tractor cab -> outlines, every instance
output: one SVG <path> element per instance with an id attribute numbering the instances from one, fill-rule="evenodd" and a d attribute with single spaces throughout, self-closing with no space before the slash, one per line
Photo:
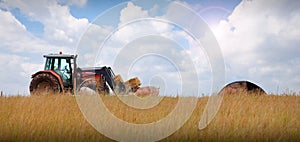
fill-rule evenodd
<path id="1" fill-rule="evenodd" d="M 64 86 L 67 87 L 71 87 L 73 82 L 73 78 L 72 74 L 74 69 L 74 59 L 77 57 L 74 55 L 68 55 L 62 54 L 61 52 L 58 54 L 54 54 L 44 55 L 44 56 L 46 59 L 44 70 L 51 70 L 53 71 L 60 76 L 61 79 Z"/>

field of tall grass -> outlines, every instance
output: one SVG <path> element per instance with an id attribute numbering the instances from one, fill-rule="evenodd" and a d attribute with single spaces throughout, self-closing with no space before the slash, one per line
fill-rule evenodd
<path id="1" fill-rule="evenodd" d="M 300 96 L 292 95 L 285 95 L 281 96 L 275 95 L 264 95 L 262 96 L 241 94 L 243 95 L 224 95 L 220 109 L 215 117 L 205 129 L 201 130 L 198 129 L 198 123 L 208 99 L 208 97 L 194 98 L 198 100 L 197 106 L 192 115 L 184 125 L 177 131 L 170 136 L 161 141 L 300 141 Z M 42 96 L 36 96 L 24 97 L 20 96 L 14 97 L 0 97 L 0 141 L 114 141 L 97 132 L 87 121 L 86 121 L 77 104 L 74 96 L 66 95 L 46 95 Z M 125 121 L 133 123 L 149 123 L 159 120 L 167 115 L 173 109 L 179 98 L 164 98 L 156 107 L 146 110 L 140 110 L 131 108 L 124 104 L 115 96 L 104 96 L 102 99 L 111 112 L 117 117 Z"/>

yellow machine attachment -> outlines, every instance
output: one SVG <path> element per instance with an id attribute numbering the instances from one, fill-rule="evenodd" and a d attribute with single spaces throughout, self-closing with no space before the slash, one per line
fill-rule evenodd
<path id="1" fill-rule="evenodd" d="M 117 75 L 114 77 L 114 81 L 117 85 L 120 84 L 120 83 L 126 85 L 124 86 L 125 88 L 127 93 L 131 92 L 135 92 L 140 88 L 141 82 L 137 77 L 132 78 L 125 82 L 124 81 L 121 76 L 122 75 L 117 74 L 119 75 Z M 119 85 L 118 87 L 120 87 Z"/>

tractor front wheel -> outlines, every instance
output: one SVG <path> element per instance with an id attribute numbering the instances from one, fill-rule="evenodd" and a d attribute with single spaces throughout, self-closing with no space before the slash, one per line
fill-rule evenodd
<path id="1" fill-rule="evenodd" d="M 48 94 L 52 94 L 60 92 L 60 86 L 58 80 L 52 75 L 48 73 L 41 73 L 37 75 L 32 79 L 32 80 L 30 84 L 29 90 L 30 88 L 30 94 L 41 95 Z"/>

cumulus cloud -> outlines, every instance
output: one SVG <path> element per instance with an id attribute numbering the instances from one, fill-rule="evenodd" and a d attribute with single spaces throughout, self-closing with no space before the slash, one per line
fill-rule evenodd
<path id="1" fill-rule="evenodd" d="M 43 60 L 41 54 L 56 51 L 60 49 L 59 47 L 49 44 L 45 41 L 35 37 L 27 31 L 25 26 L 18 21 L 9 11 L 0 11 L 0 16 L 1 20 L 0 25 L 0 38 L 1 40 L 0 45 L 1 49 L 0 58 L 0 67 L 1 65 L 0 74 L 0 79 L 2 82 L 0 85 L 0 90 L 5 92 L 5 94 L 15 95 L 18 94 L 28 94 L 29 89 L 28 88 L 30 80 L 31 74 L 38 70 L 42 69 L 42 64 Z"/>
<path id="2" fill-rule="evenodd" d="M 76 54 L 78 54 L 78 65 L 81 67 L 88 67 L 95 66 L 96 58 L 98 56 L 103 56 L 103 55 L 97 55 L 100 53 L 98 52 L 103 53 L 104 52 L 104 55 L 105 57 L 106 55 L 106 59 L 103 63 L 102 61 L 100 66 L 107 65 L 107 61 L 111 61 L 111 56 L 115 53 L 114 50 L 116 48 L 110 48 L 109 52 L 108 50 L 104 51 L 103 52 L 100 46 L 101 45 L 101 41 L 104 41 L 109 35 L 113 29 L 113 27 L 111 26 L 104 26 L 102 27 L 101 25 L 91 24 L 85 32 L 83 36 L 81 38 L 78 46 L 76 49 Z"/>
<path id="3" fill-rule="evenodd" d="M 243 1 L 237 6 L 229 17 L 227 21 L 221 21 L 217 29 L 214 30 L 215 34 L 218 39 L 227 63 L 227 69 L 228 81 L 240 79 L 248 79 L 258 83 L 271 92 L 276 93 L 277 87 L 279 87 L 281 91 L 285 91 L 285 87 L 295 91 L 299 91 L 299 85 L 300 85 L 298 72 L 300 71 L 298 65 L 300 49 L 298 46 L 300 43 L 299 36 L 300 38 L 300 8 L 299 10 L 300 2 L 296 1 L 264 1 L 254 0 L 252 1 Z"/>
<path id="4" fill-rule="evenodd" d="M 28 1 L 17 0 L 13 1 L 5 1 L 4 3 L 8 9 L 12 9 L 16 8 L 20 10 L 23 14 L 29 17 L 33 21 L 41 22 L 44 26 L 44 31 L 43 35 L 45 39 L 53 44 L 59 45 L 70 46 L 68 47 L 74 46 L 79 37 L 84 30 L 88 24 L 88 20 L 84 18 L 78 19 L 72 16 L 70 13 L 69 5 L 63 5 L 59 4 L 60 1 L 62 3 L 66 1 L 62 1 L 50 0 L 52 1 L 44 0 L 36 1 L 32 0 Z M 76 0 L 72 1 L 68 1 L 68 4 L 75 4 L 84 5 L 85 1 Z"/>
<path id="5" fill-rule="evenodd" d="M 134 19 L 141 18 L 147 18 L 148 16 L 148 11 L 142 10 L 142 8 L 133 4 L 132 2 L 128 2 L 127 7 L 123 9 L 122 10 L 120 13 L 121 14 L 120 19 L 120 24 L 125 24 L 123 23 L 129 22 Z"/>
<path id="6" fill-rule="evenodd" d="M 27 31 L 26 27 L 15 18 L 10 12 L 6 11 L 1 11 L 0 9 L 0 16 L 1 20 L 0 25 L 0 34 L 1 42 L 0 44 L 1 48 L 7 50 L 11 52 L 19 52 L 36 53 L 47 52 L 55 50 L 58 50 L 59 47 L 51 45 L 50 45 L 45 41 L 41 39 L 35 37 L 30 33 Z"/>
<path id="7" fill-rule="evenodd" d="M 112 65 L 115 72 L 122 75 L 125 80 L 138 75 L 144 85 L 150 85 L 148 84 L 153 76 L 158 76 L 163 79 L 168 86 L 166 93 L 169 95 L 176 95 L 180 89 L 180 83 L 185 83 L 186 94 L 183 95 L 197 95 L 197 91 L 198 85 L 197 76 L 201 76 L 202 90 L 207 92 L 210 88 L 207 82 L 210 78 L 202 76 L 210 76 L 209 64 L 203 52 L 195 42 L 193 38 L 181 29 L 172 23 L 162 19 L 160 16 L 152 15 L 147 15 L 151 10 L 153 15 L 153 8 L 158 14 L 166 7 L 154 5 L 152 8 L 142 10 L 142 7 L 133 4 L 130 1 L 120 12 L 120 23 L 126 23 L 124 24 L 119 24 L 119 26 L 105 42 L 101 51 L 97 64 L 98 66 L 103 64 Z M 129 67 L 133 67 L 130 70 Z M 182 76 L 182 79 L 178 74 Z M 207 79 L 204 82 L 203 79 Z M 209 89 L 204 89 L 206 87 Z M 177 90 L 173 88 L 178 88 Z"/>
<path id="8" fill-rule="evenodd" d="M 79 37 L 84 30 L 88 24 L 88 20 L 86 19 L 77 19 L 71 15 L 69 11 L 69 7 L 65 6 L 57 5 L 52 5 L 48 7 L 50 14 L 50 16 L 46 19 L 42 19 L 42 23 L 44 23 L 45 27 L 45 32 L 44 34 L 45 38 L 51 41 L 57 42 L 61 42 L 62 44 L 71 43 L 71 45 L 75 45 L 76 41 L 80 38 Z"/>
<path id="9" fill-rule="evenodd" d="M 54 1 L 56 0 L 48 1 L 44 0 L 40 1 L 26 1 L 17 0 L 13 1 L 0 1 L 0 39 L 1 55 L 0 64 L 2 68 L 0 71 L 0 76 L 2 83 L 0 85 L 0 89 L 6 93 L 14 94 L 21 93 L 28 94 L 29 92 L 28 88 L 30 81 L 31 74 L 42 69 L 43 63 L 43 54 L 54 53 L 61 51 L 65 51 L 71 54 L 75 49 L 76 43 L 79 37 L 84 30 L 88 23 L 87 19 L 79 19 L 71 16 L 69 6 L 72 5 L 76 5 L 83 6 L 86 2 L 85 0 L 63 1 Z M 42 37 L 37 37 L 28 31 L 26 26 L 14 16 L 12 11 L 16 10 L 20 11 L 23 15 L 22 16 L 30 21 L 36 21 L 41 23 L 44 27 L 44 32 Z"/>
<path id="10" fill-rule="evenodd" d="M 42 65 L 38 63 L 32 63 L 32 62 L 29 57 L 24 57 L 16 55 L 9 55 L 0 53 L 0 67 L 1 65 L 0 74 L 1 72 L 0 78 L 1 82 L 0 86 L 2 91 L 7 95 L 18 95 L 17 92 L 20 95 L 27 95 L 29 90 L 29 82 L 32 72 L 32 71 L 37 70 L 42 68 Z"/>
<path id="11" fill-rule="evenodd" d="M 63 4 L 72 5 L 84 6 L 87 2 L 87 0 L 58 0 L 58 2 Z"/>

